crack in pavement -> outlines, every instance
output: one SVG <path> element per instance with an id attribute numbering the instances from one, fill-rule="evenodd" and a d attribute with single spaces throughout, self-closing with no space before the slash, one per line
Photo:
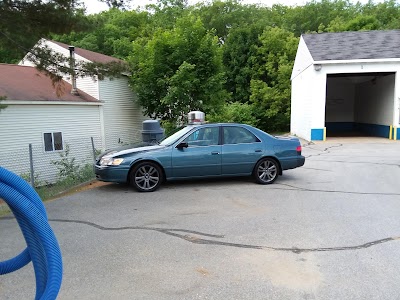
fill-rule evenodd
<path id="1" fill-rule="evenodd" d="M 307 148 L 315 151 L 319 151 L 322 153 L 315 154 L 311 154 L 307 156 L 304 157 L 307 158 L 311 158 L 309 157 L 319 156 L 325 154 L 329 154 L 330 152 L 329 150 L 333 148 L 340 147 L 344 146 L 342 145 L 344 144 L 337 144 L 339 145 L 334 145 L 327 147 L 322 150 L 313 148 L 308 146 L 309 145 L 305 145 L 304 148 Z"/>
<path id="2" fill-rule="evenodd" d="M 360 161 L 358 162 L 354 161 L 334 160 L 323 160 L 313 159 L 313 161 L 333 162 L 345 163 L 358 164 L 368 164 L 385 165 L 389 166 L 400 167 L 400 164 L 387 163 L 381 162 L 364 162 Z M 322 153 L 315 154 L 311 154 L 307 156 L 304 157 L 308 159 L 314 157 L 320 156 L 325 154 L 329 154 L 331 153 L 329 150 L 336 147 L 342 147 L 343 145 L 344 144 L 339 144 L 337 145 L 333 145 L 329 147 L 324 148 L 323 150 L 316 149 L 314 148 L 308 146 L 310 145 L 305 145 L 304 148 L 306 148 L 321 152 Z"/>
<path id="3" fill-rule="evenodd" d="M 299 187 L 293 185 L 281 183 L 274 183 L 275 186 L 269 187 L 269 189 L 286 190 L 291 191 L 295 190 L 305 192 L 313 192 L 334 193 L 350 194 L 365 195 L 373 195 L 392 196 L 400 196 L 400 193 L 389 193 L 369 192 L 362 192 L 348 191 L 334 190 L 314 189 Z M 280 188 L 276 187 L 276 185 L 280 185 L 290 187 L 291 189 Z"/>
<path id="4" fill-rule="evenodd" d="M 297 254 L 308 252 L 322 252 L 345 251 L 365 249 L 377 245 L 397 240 L 400 240 L 400 237 L 390 237 L 373 241 L 358 245 L 351 246 L 305 248 L 291 247 L 293 248 L 285 247 L 277 247 L 236 243 L 217 241 L 198 237 L 186 234 L 186 235 L 177 233 L 179 232 L 193 234 L 200 236 L 218 238 L 223 238 L 226 236 L 205 233 L 197 231 L 181 229 L 156 228 L 150 227 L 135 226 L 113 227 L 107 227 L 91 222 L 79 220 L 63 219 L 49 219 L 50 222 L 72 223 L 88 225 L 97 229 L 105 231 L 138 230 L 154 231 L 178 238 L 194 244 L 212 245 L 250 249 L 267 250 L 289 252 Z M 14 217 L 10 216 L 0 218 L 0 221 L 14 219 Z"/>
<path id="5" fill-rule="evenodd" d="M 333 170 L 322 169 L 316 168 L 302 167 L 302 169 L 316 170 L 319 171 L 333 172 Z"/>
<path id="6" fill-rule="evenodd" d="M 313 161 L 321 161 L 330 163 L 331 162 L 347 163 L 352 164 L 369 164 L 382 165 L 391 166 L 400 167 L 400 165 L 398 164 L 393 164 L 381 162 L 365 162 L 361 161 L 355 162 L 357 161 L 352 161 L 334 160 L 323 160 L 313 159 Z"/>

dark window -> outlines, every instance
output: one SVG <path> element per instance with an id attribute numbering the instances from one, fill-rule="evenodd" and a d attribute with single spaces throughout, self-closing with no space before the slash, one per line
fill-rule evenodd
<path id="1" fill-rule="evenodd" d="M 47 152 L 58 151 L 63 150 L 63 142 L 62 133 L 60 132 L 53 132 L 49 133 L 43 133 L 45 151 Z"/>
<path id="2" fill-rule="evenodd" d="M 53 151 L 53 143 L 52 134 L 50 133 L 44 133 L 44 141 L 45 149 L 46 153 L 48 151 Z"/>
<path id="3" fill-rule="evenodd" d="M 224 133 L 224 144 L 232 144 L 249 143 L 260 142 L 260 140 L 252 133 L 246 129 L 242 127 L 232 126 L 226 126 L 223 131 Z"/>
<path id="4" fill-rule="evenodd" d="M 53 133 L 54 141 L 54 150 L 63 150 L 63 148 L 62 133 L 60 132 L 55 132 Z"/>
<path id="5" fill-rule="evenodd" d="M 187 142 L 189 146 L 203 146 L 218 145 L 219 137 L 219 127 L 207 127 L 205 128 L 201 128 L 197 130 L 188 136 L 185 140 L 185 142 Z"/>

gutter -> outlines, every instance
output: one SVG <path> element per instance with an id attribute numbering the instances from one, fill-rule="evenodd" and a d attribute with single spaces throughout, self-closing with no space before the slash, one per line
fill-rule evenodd
<path id="1" fill-rule="evenodd" d="M 330 64 L 351 64 L 370 63 L 391 63 L 395 62 L 400 63 L 400 58 L 390 58 L 386 59 L 366 59 L 346 60 L 328 60 L 314 61 L 313 63 L 314 65 L 319 64 L 323 65 Z"/>
<path id="2" fill-rule="evenodd" d="M 2 100 L 1 103 L 5 105 L 68 105 L 89 106 L 103 106 L 104 102 L 103 101 L 99 102 L 85 102 L 65 101 L 42 101 L 22 100 Z"/>

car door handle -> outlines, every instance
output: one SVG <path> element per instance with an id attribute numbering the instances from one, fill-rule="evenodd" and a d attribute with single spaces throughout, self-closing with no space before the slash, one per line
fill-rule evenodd
<path id="1" fill-rule="evenodd" d="M 255 152 L 262 152 L 262 150 L 260 149 L 256 149 Z"/>
<path id="2" fill-rule="evenodd" d="M 220 153 L 216 151 L 210 153 L 213 155 L 219 155 Z"/>

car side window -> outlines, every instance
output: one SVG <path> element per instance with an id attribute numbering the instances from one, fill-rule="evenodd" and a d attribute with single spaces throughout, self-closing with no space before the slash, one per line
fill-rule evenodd
<path id="1" fill-rule="evenodd" d="M 227 126 L 223 128 L 223 131 L 224 135 L 223 142 L 225 144 L 232 144 L 251 143 L 260 142 L 260 140 L 252 133 L 248 130 L 242 127 L 234 126 Z"/>
<path id="2" fill-rule="evenodd" d="M 184 142 L 187 142 L 189 147 L 192 146 L 203 146 L 218 145 L 219 137 L 219 127 L 207 127 L 205 128 L 201 128 L 197 130 L 191 134 L 186 138 Z"/>

